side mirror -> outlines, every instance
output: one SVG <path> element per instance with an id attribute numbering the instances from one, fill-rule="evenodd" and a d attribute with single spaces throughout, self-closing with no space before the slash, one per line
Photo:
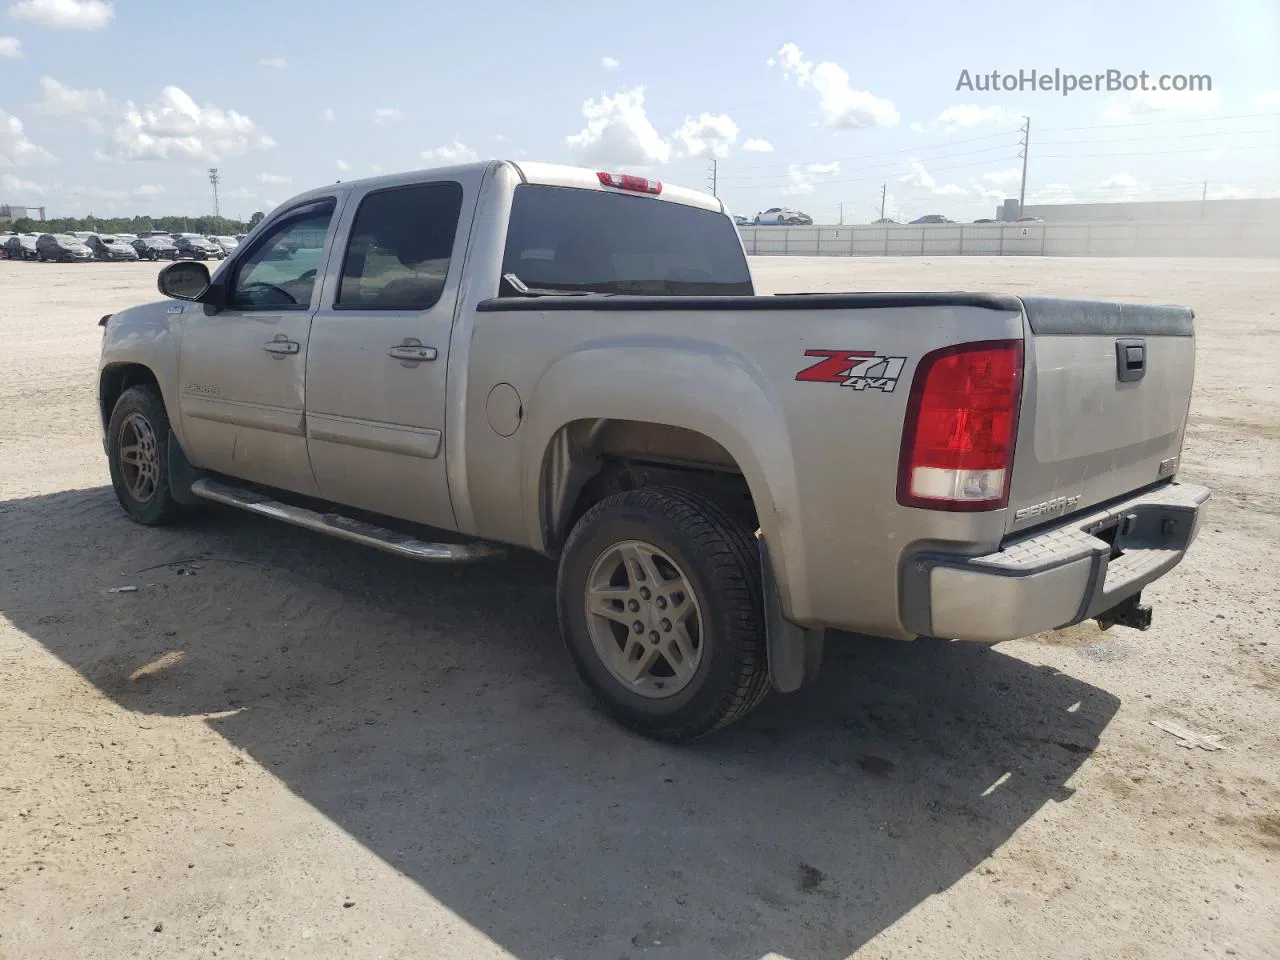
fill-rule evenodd
<path id="1" fill-rule="evenodd" d="M 158 290 L 165 296 L 182 300 L 199 302 L 211 285 L 211 276 L 207 267 L 203 262 L 193 261 L 175 261 L 161 270 L 157 279 Z"/>

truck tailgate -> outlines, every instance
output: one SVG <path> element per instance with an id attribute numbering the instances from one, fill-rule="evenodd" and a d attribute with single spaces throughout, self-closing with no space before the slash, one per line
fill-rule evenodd
<path id="1" fill-rule="evenodd" d="M 1194 313 L 1188 308 L 1022 297 L 1026 319 L 1025 376 L 1008 512 L 1008 531 L 1022 530 L 1171 478 L 1177 471 L 1194 377 Z"/>

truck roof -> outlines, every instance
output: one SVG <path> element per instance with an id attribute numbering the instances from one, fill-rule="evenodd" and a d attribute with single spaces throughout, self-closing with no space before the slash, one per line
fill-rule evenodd
<path id="1" fill-rule="evenodd" d="M 514 168 L 527 183 L 602 191 L 614 191 L 600 182 L 598 169 L 532 161 L 487 160 L 407 171 L 356 180 L 342 181 L 344 187 L 361 186 L 391 187 L 420 181 L 424 173 L 440 176 L 467 171 L 483 170 L 497 164 L 507 164 Z M 659 194 L 634 194 L 683 204 L 717 212 L 724 212 L 723 203 L 713 195 L 662 182 Z M 287 202 L 294 203 L 315 196 L 331 195 L 332 184 L 298 194 Z M 627 172 L 615 169 L 606 172 L 620 174 Z"/>

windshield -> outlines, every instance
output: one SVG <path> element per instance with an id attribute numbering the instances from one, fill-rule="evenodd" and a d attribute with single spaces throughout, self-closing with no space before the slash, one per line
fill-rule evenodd
<path id="1" fill-rule="evenodd" d="M 739 235 L 731 220 L 717 212 L 648 197 L 542 185 L 521 185 L 515 189 L 502 272 L 515 274 L 524 285 L 533 289 L 644 295 L 750 295 L 754 292 Z"/>

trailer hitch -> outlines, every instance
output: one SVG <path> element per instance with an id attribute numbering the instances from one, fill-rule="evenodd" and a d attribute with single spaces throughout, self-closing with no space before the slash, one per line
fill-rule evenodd
<path id="1" fill-rule="evenodd" d="M 1098 614 L 1095 619 L 1101 630 L 1105 631 L 1116 625 L 1127 627 L 1142 631 L 1148 630 L 1152 623 L 1153 615 L 1151 606 L 1141 603 L 1141 590 L 1113 607 Z"/>

